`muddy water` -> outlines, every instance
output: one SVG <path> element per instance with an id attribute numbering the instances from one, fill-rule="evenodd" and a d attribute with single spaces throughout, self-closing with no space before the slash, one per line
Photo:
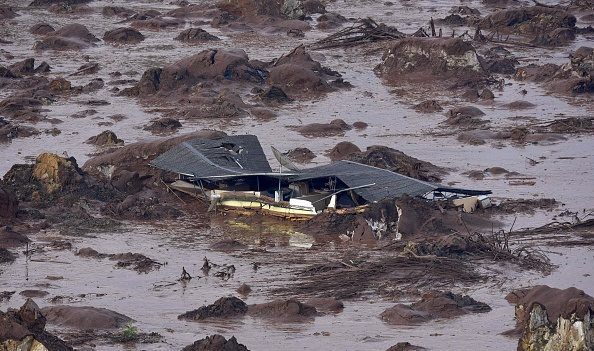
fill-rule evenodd
<path id="1" fill-rule="evenodd" d="M 329 257 L 342 251 L 344 244 L 327 242 L 321 249 L 308 249 L 312 239 L 278 228 L 247 234 L 233 226 L 193 227 L 190 220 L 155 226 L 128 225 L 123 232 L 95 234 L 94 238 L 73 238 L 75 248 L 92 247 L 102 253 L 139 252 L 166 264 L 157 271 L 146 274 L 115 268 L 112 261 L 79 258 L 70 251 L 49 251 L 34 254 L 28 261 L 22 254 L 14 264 L 0 267 L 0 291 L 40 288 L 51 293 L 39 303 L 49 305 L 49 298 L 59 295 L 71 298 L 71 304 L 106 307 L 134 317 L 140 330 L 162 333 L 166 342 L 138 347 L 150 350 L 178 349 L 210 333 L 234 335 L 252 350 L 350 349 L 355 350 L 382 350 L 402 340 L 438 350 L 479 349 L 514 349 L 517 341 L 498 334 L 513 327 L 513 309 L 502 297 L 514 287 L 542 283 L 562 288 L 574 285 L 594 295 L 594 285 L 587 274 L 594 275 L 594 268 L 587 264 L 594 255 L 588 248 L 550 249 L 550 256 L 560 268 L 549 276 L 518 272 L 512 267 L 492 267 L 508 280 L 504 286 L 476 286 L 462 290 L 494 307 L 492 312 L 414 327 L 389 327 L 376 317 L 394 302 L 381 301 L 346 301 L 344 313 L 316 318 L 312 323 L 282 325 L 247 317 L 238 322 L 201 324 L 177 321 L 177 315 L 231 294 L 242 283 L 248 283 L 255 291 L 245 300 L 249 303 L 268 301 L 270 289 L 288 283 L 290 268 L 275 264 L 278 255 Z M 249 133 L 258 135 L 263 145 L 274 145 L 284 150 L 305 145 L 318 155 L 314 163 L 327 163 L 324 153 L 340 141 L 349 140 L 363 148 L 374 144 L 386 145 L 452 170 L 445 181 L 466 187 L 492 189 L 497 197 L 526 198 L 554 197 L 566 205 L 557 210 L 518 217 L 517 227 L 541 225 L 551 220 L 554 214 L 566 209 L 576 211 L 592 207 L 594 196 L 594 138 L 590 136 L 569 136 L 564 140 L 520 147 L 507 143 L 472 146 L 460 144 L 453 136 L 443 136 L 444 113 L 418 114 L 410 106 L 428 97 L 440 100 L 445 108 L 472 104 L 483 110 L 495 129 L 509 128 L 519 124 L 517 117 L 537 121 L 549 121 L 560 117 L 592 115 L 594 108 L 586 102 L 549 95 L 536 84 L 512 82 L 501 91 L 495 91 L 495 102 L 471 104 L 442 92 L 434 93 L 411 87 L 405 96 L 384 85 L 371 69 L 380 62 L 380 54 L 368 54 L 369 48 L 321 50 L 312 54 L 325 65 L 340 72 L 355 88 L 330 94 L 310 102 L 297 102 L 276 110 L 278 117 L 266 123 L 248 117 L 232 121 L 185 121 L 181 133 L 203 128 L 219 128 L 230 134 Z M 155 31 L 141 30 L 148 39 L 135 46 L 113 47 L 105 44 L 77 53 L 33 52 L 34 37 L 28 33 L 28 27 L 43 20 L 56 28 L 71 22 L 83 23 L 100 39 L 105 31 L 119 26 L 118 19 L 102 17 L 99 10 L 106 5 L 120 5 L 145 10 L 150 8 L 165 11 L 176 7 L 156 2 L 130 1 L 95 1 L 90 5 L 94 13 L 81 15 L 48 15 L 47 11 L 18 8 L 22 1 L 8 0 L 22 14 L 7 25 L 0 24 L 0 37 L 15 42 L 1 46 L 0 61 L 4 65 L 34 56 L 37 63 L 46 60 L 52 67 L 50 77 L 67 76 L 87 61 L 98 62 L 102 67 L 97 75 L 67 78 L 80 86 L 99 76 L 109 83 L 111 71 L 123 72 L 122 78 L 139 79 L 145 69 L 166 64 L 202 50 L 211 45 L 186 45 L 172 40 L 182 28 Z M 0 174 L 4 174 L 13 163 L 27 161 L 44 151 L 70 154 L 82 164 L 96 149 L 83 141 L 109 128 L 128 143 L 155 138 L 141 127 L 160 115 L 130 99 L 112 96 L 109 84 L 99 92 L 61 99 L 48 107 L 47 117 L 64 121 L 56 126 L 63 132 L 56 137 L 44 134 L 0 145 Z M 409 33 L 426 24 L 429 17 L 442 18 L 457 1 L 394 2 L 392 7 L 381 1 L 341 0 L 328 5 L 329 9 L 351 18 L 372 17 Z M 282 35 L 230 32 L 204 26 L 208 31 L 225 39 L 216 46 L 245 49 L 251 58 L 272 60 L 301 43 L 309 43 L 331 32 L 310 31 L 304 39 L 292 39 Z M 370 125 L 365 131 L 350 130 L 343 136 L 327 138 L 305 138 L 286 127 L 330 120 L 340 117 L 349 123 L 364 121 Z M 523 63 L 538 62 L 565 63 L 568 52 L 593 40 L 582 37 L 569 47 L 555 50 L 513 50 Z M 466 171 L 491 167 L 500 166 L 535 180 L 535 186 L 511 186 L 505 177 L 491 177 L 477 182 L 461 174 Z M 208 244 L 222 237 L 236 237 L 251 244 L 252 250 L 266 249 L 267 253 L 225 254 L 209 251 Z M 233 263 L 237 268 L 236 276 L 228 281 L 204 276 L 199 269 L 205 256 L 217 263 Z M 511 112 L 502 106 L 515 100 L 528 100 L 537 106 L 532 109 Z M 203 276 L 184 285 L 176 281 L 183 265 L 194 276 Z M 60 236 L 55 232 L 42 232 L 32 238 L 39 243 Z M 91 108 L 99 113 L 82 119 L 71 118 L 71 114 Z M 0 303 L 0 309 L 19 306 L 24 300 L 17 295 L 8 303 Z M 109 101 L 107 106 L 85 106 L 89 99 Z M 109 115 L 124 114 L 127 119 L 114 123 Z M 54 126 L 43 121 L 33 126 L 41 130 Z M 506 228 L 515 220 L 512 216 L 501 218 Z M 121 349 L 110 345 L 98 345 L 97 350 Z M 64 276 L 64 280 L 48 281 L 47 275 Z M 263 262 L 262 268 L 254 273 L 252 262 Z M 480 3 L 472 2 L 484 14 L 489 12 Z M 527 158 L 540 161 L 532 167 Z M 98 126 L 103 122 L 113 122 L 113 126 Z M 1 98 L 12 92 L 0 91 Z M 8 60 L 6 51 L 15 57 Z"/>

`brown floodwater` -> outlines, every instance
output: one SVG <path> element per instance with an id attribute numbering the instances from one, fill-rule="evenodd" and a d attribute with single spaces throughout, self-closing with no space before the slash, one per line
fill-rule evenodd
<path id="1" fill-rule="evenodd" d="M 485 350 L 515 349 L 517 340 L 499 334 L 514 327 L 513 308 L 503 298 L 512 288 L 543 283 L 560 288 L 575 286 L 594 296 L 592 248 L 545 248 L 558 269 L 548 276 L 504 266 L 491 267 L 505 283 L 452 287 L 492 306 L 492 312 L 433 322 L 421 326 L 395 327 L 384 324 L 377 316 L 396 302 L 377 299 L 346 301 L 343 313 L 318 317 L 311 323 L 282 324 L 246 317 L 238 321 L 221 323 L 192 323 L 177 320 L 177 315 L 234 293 L 242 282 L 254 288 L 246 303 L 270 301 L 270 290 L 291 283 L 293 270 L 309 261 L 339 254 L 349 245 L 335 241 L 311 248 L 314 239 L 280 226 L 255 230 L 240 222 L 226 223 L 216 219 L 210 226 L 195 226 L 192 217 L 155 225 L 126 223 L 122 232 L 90 233 L 90 237 L 63 237 L 56 231 L 41 232 L 31 236 L 37 246 L 59 237 L 73 242 L 74 248 L 91 247 L 102 253 L 139 252 L 167 265 L 145 275 L 114 267 L 114 261 L 79 258 L 71 251 L 38 251 L 28 259 L 21 253 L 14 264 L 0 266 L 0 290 L 43 289 L 51 294 L 37 302 L 44 307 L 53 296 L 64 296 L 64 303 L 110 308 L 134 318 L 140 331 L 162 333 L 163 343 L 139 345 L 137 349 L 156 350 L 178 349 L 210 334 L 234 335 L 251 350 L 383 350 L 400 341 L 440 350 L 478 349 Z M 445 108 L 470 104 L 484 111 L 494 130 L 504 130 L 531 121 L 546 121 L 573 116 L 591 116 L 594 108 L 588 101 L 551 95 L 535 83 L 509 81 L 492 103 L 469 103 L 447 92 L 408 87 L 403 97 L 381 81 L 371 70 L 381 61 L 381 53 L 369 54 L 367 48 L 319 50 L 311 54 L 325 66 L 340 72 L 354 87 L 305 102 L 295 102 L 273 110 L 279 115 L 267 123 L 248 117 L 229 121 L 215 120 L 183 121 L 182 133 L 204 128 L 220 129 L 230 134 L 247 133 L 258 135 L 271 161 L 270 144 L 284 151 L 305 146 L 318 155 L 312 163 L 321 164 L 330 160 L 323 154 L 340 141 L 350 141 L 362 148 L 377 144 L 396 148 L 412 156 L 452 169 L 444 181 L 468 188 L 492 189 L 496 198 L 554 198 L 565 204 L 555 210 L 499 218 L 507 230 L 515 220 L 515 228 L 544 225 L 563 210 L 579 211 L 594 208 L 594 139 L 593 135 L 569 136 L 540 143 L 518 146 L 496 140 L 479 146 L 460 144 L 454 135 L 443 136 L 445 113 L 419 114 L 410 107 L 427 98 L 439 99 Z M 57 28 L 71 22 L 83 23 L 100 39 L 105 31 L 119 26 L 117 18 L 102 17 L 100 10 L 105 5 L 123 5 L 135 9 L 164 11 L 177 8 L 166 1 L 94 1 L 89 5 L 94 11 L 89 14 L 50 14 L 45 10 L 23 8 L 20 0 L 2 1 L 17 8 L 20 16 L 0 25 L 0 38 L 14 42 L 0 46 L 0 64 L 5 65 L 34 56 L 37 64 L 45 60 L 53 67 L 49 77 L 67 76 L 89 61 L 100 63 L 102 69 L 95 75 L 66 77 L 78 86 L 98 77 L 111 82 L 110 72 L 121 71 L 124 78 L 139 79 L 146 68 L 165 65 L 214 45 L 188 45 L 172 40 L 182 28 L 155 31 L 141 30 L 147 39 L 138 45 L 114 47 L 103 43 L 81 52 L 33 52 L 34 37 L 27 31 L 31 25 L 43 21 Z M 41 152 L 67 153 L 82 163 L 99 150 L 83 141 L 108 128 L 128 143 L 157 138 L 141 128 L 160 114 L 130 98 L 113 96 L 108 85 L 100 91 L 61 99 L 47 107 L 46 116 L 64 121 L 56 126 L 63 132 L 56 136 L 42 134 L 0 145 L 0 174 L 4 174 L 14 163 L 29 162 Z M 395 1 L 392 7 L 381 1 L 339 0 L 329 4 L 327 9 L 355 19 L 370 16 L 410 34 L 426 24 L 429 18 L 443 18 L 458 1 Z M 312 42 L 332 32 L 312 30 L 301 40 L 280 34 L 242 33 L 201 26 L 223 39 L 216 47 L 244 49 L 251 58 L 271 61 L 298 45 Z M 368 129 L 347 131 L 343 137 L 306 138 L 287 127 L 329 121 L 338 117 L 349 123 L 365 121 Z M 537 62 L 564 63 L 575 48 L 592 43 L 592 37 L 579 37 L 571 46 L 549 50 L 510 48 L 523 64 Z M 462 174 L 467 171 L 484 169 L 498 165 L 537 182 L 533 185 L 512 186 L 507 178 L 495 176 L 476 181 Z M 204 276 L 200 270 L 205 255 L 214 262 L 234 264 L 238 270 L 229 281 Z M 220 253 L 208 249 L 208 245 L 224 237 L 237 238 L 251 247 L 246 253 Z M 537 107 L 513 112 L 502 106 L 517 100 L 531 101 Z M 178 282 L 182 265 L 194 276 L 203 276 L 186 284 Z M 24 299 L 17 294 L 8 302 L 0 302 L 0 310 L 21 305 Z M 77 119 L 69 116 L 89 108 L 97 110 L 96 115 Z M 107 106 L 85 106 L 85 100 L 108 100 Z M 289 267 L 280 263 L 285 256 L 295 256 L 297 263 Z M 123 347 L 98 343 L 96 350 L 117 350 Z M 107 117 L 123 113 L 127 118 L 115 123 Z M 55 126 L 41 121 L 33 126 L 41 130 Z M 490 12 L 480 2 L 471 3 L 484 14 Z M 262 262 L 261 269 L 254 273 L 251 263 Z M 64 276 L 63 280 L 48 280 L 46 276 Z M 99 126 L 99 122 L 113 122 L 112 127 Z M 13 92 L 0 90 L 0 99 Z M 532 166 L 528 159 L 540 161 Z M 5 53 L 15 57 L 7 60 Z"/>

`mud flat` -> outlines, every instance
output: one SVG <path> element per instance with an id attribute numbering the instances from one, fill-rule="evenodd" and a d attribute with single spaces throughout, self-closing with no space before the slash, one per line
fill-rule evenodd
<path id="1" fill-rule="evenodd" d="M 18 343 L 28 336 L 51 350 L 78 348 L 115 350 L 130 346 L 148 350 L 229 348 L 234 350 L 371 349 L 528 349 L 549 344 L 563 350 L 560 339 L 592 314 L 593 245 L 594 111 L 592 1 L 554 3 L 474 1 L 464 5 L 450 1 L 387 2 L 333 1 L 35 1 L 31 4 L 9 0 L 0 5 L 0 319 L 20 327 L 7 334 L 0 324 L 0 343 Z M 208 212 L 209 204 L 169 190 L 165 185 L 177 176 L 148 165 L 155 157 L 185 140 L 251 133 L 307 168 L 336 160 L 349 160 L 391 170 L 422 180 L 457 187 L 493 190 L 493 207 L 468 214 L 408 197 L 371 205 L 364 212 L 342 217 L 326 213 L 302 224 L 265 217 Z M 592 345 L 592 328 L 583 330 L 585 350 Z M 272 166 L 278 164 L 267 146 L 264 151 Z M 81 330 L 80 315 L 93 316 Z M 368 223 L 382 224 L 369 232 Z"/>

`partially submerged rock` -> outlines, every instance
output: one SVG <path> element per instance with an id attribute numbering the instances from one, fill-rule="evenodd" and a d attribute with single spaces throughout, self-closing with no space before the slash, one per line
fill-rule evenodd
<path id="1" fill-rule="evenodd" d="M 459 38 L 423 38 L 411 37 L 396 41 L 384 54 L 381 62 L 375 69 L 376 73 L 390 84 L 397 85 L 404 82 L 424 84 L 438 82 L 446 84 L 450 87 L 457 88 L 468 86 L 480 86 L 484 84 L 488 76 L 480 64 L 479 57 L 471 44 Z"/>
<path id="2" fill-rule="evenodd" d="M 522 351 L 545 350 L 566 350 L 585 351 L 594 349 L 594 324 L 592 319 L 594 315 L 594 297 L 588 295 L 574 287 L 562 290 L 543 285 L 527 289 L 517 290 L 509 294 L 506 298 L 511 303 L 516 303 L 515 313 L 517 324 L 515 332 L 522 334 L 518 344 L 518 350 Z"/>
<path id="3" fill-rule="evenodd" d="M 108 309 L 89 306 L 78 306 L 58 305 L 56 306 L 50 306 L 42 308 L 41 311 L 47 319 L 47 323 L 58 326 L 73 328 L 84 330 L 109 329 L 115 329 L 120 328 L 133 320 L 129 317 Z"/>
<path id="4" fill-rule="evenodd" d="M 216 334 L 194 342 L 194 343 L 183 348 L 182 351 L 249 351 L 245 345 L 239 344 L 234 336 L 227 340 L 222 335 Z"/>
<path id="5" fill-rule="evenodd" d="M 314 159 L 316 157 L 314 153 L 310 150 L 307 148 L 299 147 L 294 149 L 288 151 L 288 152 L 284 154 L 290 159 L 295 162 L 300 163 L 307 163 Z"/>
<path id="6" fill-rule="evenodd" d="M 16 196 L 10 191 L 5 189 L 0 186 L 0 218 L 8 219 L 15 218 L 17 214 L 18 210 L 18 200 Z"/>
<path id="7" fill-rule="evenodd" d="M 95 45 L 95 43 L 99 41 L 84 25 L 74 23 L 66 25 L 55 31 L 48 33 L 42 40 L 35 43 L 33 48 L 36 50 L 81 50 L 89 47 Z"/>
<path id="8" fill-rule="evenodd" d="M 314 123 L 298 127 L 293 127 L 296 131 L 305 136 L 312 137 L 324 137 L 342 135 L 348 130 L 352 129 L 352 126 L 348 125 L 344 120 L 340 119 L 335 119 L 328 123 Z"/>
<path id="9" fill-rule="evenodd" d="M 143 129 L 149 131 L 153 134 L 159 134 L 164 135 L 171 134 L 175 133 L 178 129 L 182 127 L 182 124 L 177 119 L 169 117 L 164 117 L 153 121 L 143 127 Z"/>
<path id="10" fill-rule="evenodd" d="M 421 351 L 426 350 L 426 348 L 418 346 L 413 345 L 408 342 L 400 342 L 395 345 L 392 346 L 385 351 Z"/>
<path id="11" fill-rule="evenodd" d="M 214 318 L 233 318 L 245 315 L 248 311 L 248 306 L 241 299 L 234 297 L 222 297 L 216 301 L 211 305 L 199 307 L 197 310 L 189 311 L 178 316 L 178 319 L 183 320 L 196 321 Z"/>
<path id="12" fill-rule="evenodd" d="M 110 43 L 125 44 L 135 44 L 139 43 L 145 39 L 145 36 L 137 30 L 133 28 L 125 27 L 121 27 L 105 32 L 103 40 Z"/>
<path id="13" fill-rule="evenodd" d="M 305 304 L 293 299 L 287 300 L 277 300 L 266 303 L 249 305 L 248 314 L 253 317 L 258 317 L 277 320 L 285 322 L 299 322 L 313 319 L 317 315 L 317 311 L 315 307 Z"/>
<path id="14" fill-rule="evenodd" d="M 469 313 L 478 313 L 489 312 L 491 309 L 487 304 L 477 301 L 466 295 L 460 295 L 449 292 L 432 292 L 424 295 L 421 300 L 410 305 L 399 304 L 385 310 L 381 315 L 382 320 L 390 324 L 399 325 L 414 325 L 424 323 L 437 318 L 451 318 L 460 316 Z"/>
<path id="15" fill-rule="evenodd" d="M 0 346 L 7 350 L 37 350 L 44 351 L 48 350 L 55 351 L 73 351 L 73 348 L 67 345 L 64 341 L 44 330 L 46 323 L 46 319 L 36 303 L 32 299 L 28 299 L 19 310 L 10 309 L 5 312 L 0 311 Z"/>
<path id="16" fill-rule="evenodd" d="M 200 28 L 188 28 L 180 33 L 175 39 L 187 43 L 200 43 L 212 41 L 218 41 L 221 39 Z"/>
<path id="17" fill-rule="evenodd" d="M 334 146 L 332 149 L 328 151 L 327 156 L 333 161 L 342 160 L 347 159 L 353 155 L 357 154 L 361 154 L 361 149 L 353 143 L 347 141 L 343 141 Z"/>
<path id="18" fill-rule="evenodd" d="M 87 140 L 86 143 L 99 146 L 112 146 L 123 145 L 124 141 L 118 138 L 116 134 L 110 130 L 106 130 L 98 135 L 92 137 Z"/>

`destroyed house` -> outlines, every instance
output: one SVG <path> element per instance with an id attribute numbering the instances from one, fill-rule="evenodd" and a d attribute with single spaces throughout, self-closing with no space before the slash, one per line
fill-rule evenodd
<path id="1" fill-rule="evenodd" d="M 406 195 L 431 199 L 466 198 L 490 194 L 490 191 L 482 191 L 453 188 L 419 180 L 387 170 L 349 161 L 338 161 L 326 165 L 305 169 L 300 169 L 273 148 L 273 153 L 279 162 L 278 171 L 273 171 L 257 137 L 252 135 L 239 135 L 212 139 L 195 139 L 184 142 L 157 157 L 150 165 L 155 167 L 178 174 L 179 180 L 169 185 L 173 189 L 209 200 L 212 208 L 232 209 L 243 211 L 258 211 L 269 214 L 298 219 L 311 217 L 323 211 L 355 208 L 369 204 L 398 198 Z"/>

